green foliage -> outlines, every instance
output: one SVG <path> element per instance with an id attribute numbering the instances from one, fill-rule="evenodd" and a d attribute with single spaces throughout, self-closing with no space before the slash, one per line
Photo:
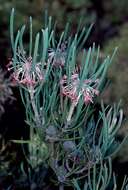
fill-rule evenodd
<path id="1" fill-rule="evenodd" d="M 79 25 L 76 34 L 71 35 L 69 25 L 66 25 L 65 29 L 61 34 L 59 38 L 55 30 L 55 25 L 51 18 L 46 18 L 44 27 L 33 37 L 33 26 L 32 18 L 30 18 L 29 33 L 29 43 L 27 49 L 24 45 L 24 38 L 25 26 L 22 26 L 14 37 L 14 10 L 13 8 L 10 19 L 10 31 L 13 54 L 12 61 L 9 68 L 15 81 L 18 85 L 20 90 L 22 101 L 24 105 L 26 113 L 26 121 L 30 128 L 30 140 L 26 141 L 16 141 L 14 142 L 28 143 L 29 155 L 25 154 L 29 163 L 34 170 L 41 164 L 51 168 L 54 174 L 52 181 L 62 189 L 65 186 L 71 186 L 77 189 L 101 189 L 105 190 L 109 184 L 111 176 L 111 157 L 119 148 L 120 143 L 115 138 L 118 131 L 121 126 L 123 117 L 123 113 L 119 105 L 111 107 L 109 106 L 105 107 L 101 102 L 101 111 L 97 112 L 97 117 L 95 118 L 95 112 L 94 102 L 96 102 L 96 98 L 102 91 L 105 84 L 105 78 L 108 68 L 112 61 L 115 54 L 116 49 L 112 56 L 107 56 L 104 60 L 99 59 L 99 48 L 96 48 L 95 44 L 87 50 L 83 49 L 83 46 L 93 25 L 87 30 Z M 77 58 L 80 52 L 82 56 L 81 62 L 77 62 Z M 80 188 L 77 183 L 80 179 Z M 85 180 L 84 187 L 82 186 Z M 78 33 L 82 31 L 80 35 Z"/>
<path id="2" fill-rule="evenodd" d="M 111 171 L 111 164 L 109 159 L 108 161 L 109 165 L 109 169 L 105 164 L 104 167 L 103 167 L 102 163 L 100 167 L 101 168 L 97 168 L 96 166 L 94 166 L 93 171 L 93 175 L 92 182 L 90 176 L 89 177 L 89 183 L 85 181 L 84 187 L 83 190 L 102 190 L 107 188 L 109 182 L 110 184 L 111 182 L 111 186 L 108 187 L 112 190 L 114 190 L 118 189 L 118 187 L 116 181 L 115 175 L 113 175 L 113 179 L 111 179 L 112 176 L 110 175 Z M 122 185 L 120 189 L 123 190 L 127 190 L 128 188 L 127 184 L 128 180 L 127 177 L 124 177 L 124 179 Z M 74 182 L 73 182 L 76 189 L 77 190 L 81 190 L 81 189 L 77 181 L 75 179 Z"/>

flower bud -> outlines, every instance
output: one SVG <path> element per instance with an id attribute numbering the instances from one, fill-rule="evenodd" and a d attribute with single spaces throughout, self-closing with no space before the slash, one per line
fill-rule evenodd
<path id="1" fill-rule="evenodd" d="M 76 150 L 76 146 L 74 142 L 72 141 L 66 141 L 63 143 L 63 147 L 65 151 L 70 152 L 75 151 Z"/>

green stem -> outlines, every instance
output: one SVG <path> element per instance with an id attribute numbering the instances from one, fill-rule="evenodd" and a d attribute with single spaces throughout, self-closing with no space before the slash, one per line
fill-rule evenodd
<path id="1" fill-rule="evenodd" d="M 35 116 L 35 118 L 37 126 L 38 127 L 40 128 L 41 127 L 41 123 L 38 111 L 36 107 L 35 101 L 34 98 L 34 90 L 33 86 L 30 86 L 29 89 L 30 97 L 32 106 Z"/>
<path id="2" fill-rule="evenodd" d="M 65 128 L 68 128 L 68 126 L 70 123 L 74 110 L 76 106 L 76 103 L 73 102 L 71 105 L 68 115 L 67 120 L 67 125 L 66 123 Z"/>
<path id="3" fill-rule="evenodd" d="M 64 185 L 62 184 L 59 185 L 59 190 L 64 190 Z"/>

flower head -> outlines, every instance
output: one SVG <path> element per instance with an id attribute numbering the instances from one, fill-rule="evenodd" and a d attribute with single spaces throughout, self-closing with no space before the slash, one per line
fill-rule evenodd
<path id="1" fill-rule="evenodd" d="M 8 70 L 13 70 L 13 72 L 12 76 L 14 81 L 20 84 L 27 85 L 25 86 L 35 85 L 39 82 L 40 82 L 45 79 L 44 78 L 43 74 L 41 70 L 41 63 L 36 63 L 34 70 L 32 72 L 32 58 L 30 57 L 26 58 L 25 56 L 23 57 L 20 56 L 22 55 L 18 55 L 19 57 L 19 62 L 17 62 L 16 66 L 13 66 L 13 60 L 11 61 L 10 62 L 8 66 Z"/>
<path id="2" fill-rule="evenodd" d="M 66 96 L 68 97 L 73 101 L 77 101 L 78 97 L 77 90 L 79 83 L 79 79 L 78 74 L 73 74 L 70 79 L 70 80 L 69 82 L 66 75 L 64 75 L 60 82 L 61 88 L 61 93 Z"/>
<path id="3" fill-rule="evenodd" d="M 58 67 L 63 67 L 65 65 L 66 55 L 66 41 L 64 44 L 63 42 L 57 50 L 55 50 L 51 48 L 48 49 L 48 60 L 53 66 Z"/>
<path id="4" fill-rule="evenodd" d="M 74 101 L 76 105 L 77 104 L 81 96 L 83 95 L 84 100 L 85 104 L 87 104 L 91 102 L 92 104 L 93 102 L 93 98 L 96 94 L 98 97 L 99 92 L 96 88 L 98 83 L 100 82 L 97 80 L 93 81 L 95 80 L 90 79 L 84 80 L 80 88 L 80 82 L 79 75 L 76 73 L 75 73 L 71 75 L 70 80 L 65 74 L 63 77 L 60 82 L 61 89 L 61 93 L 65 96 L 69 97 L 73 103 Z"/>

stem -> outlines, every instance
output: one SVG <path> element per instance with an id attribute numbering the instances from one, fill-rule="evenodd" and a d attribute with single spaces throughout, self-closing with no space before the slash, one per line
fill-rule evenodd
<path id="1" fill-rule="evenodd" d="M 49 143 L 51 144 L 51 157 L 54 158 L 54 142 Z"/>
<path id="2" fill-rule="evenodd" d="M 67 118 L 67 122 L 70 122 L 74 109 L 76 105 L 77 104 L 72 103 L 71 107 L 70 108 L 69 113 Z"/>
<path id="3" fill-rule="evenodd" d="M 59 185 L 59 190 L 64 190 L 64 185 L 62 184 Z"/>
<path id="4" fill-rule="evenodd" d="M 29 87 L 29 89 L 30 97 L 32 105 L 33 110 L 35 115 L 35 119 L 37 124 L 37 127 L 41 127 L 40 116 L 39 118 L 38 110 L 37 110 L 34 98 L 34 89 L 32 85 Z"/>
<path id="5" fill-rule="evenodd" d="M 68 115 L 67 120 L 67 125 L 66 123 L 65 128 L 67 128 L 70 123 L 71 119 L 72 116 L 75 108 L 76 104 L 74 101 L 71 105 Z"/>

